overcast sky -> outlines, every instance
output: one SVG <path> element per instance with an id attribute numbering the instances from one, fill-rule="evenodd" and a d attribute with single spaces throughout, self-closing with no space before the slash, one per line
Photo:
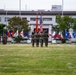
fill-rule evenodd
<path id="1" fill-rule="evenodd" d="M 38 10 L 42 9 L 47 10 L 51 10 L 52 5 L 61 5 L 62 4 L 62 0 L 21 0 L 21 10 Z M 19 10 L 19 0 L 0 0 L 0 9 L 14 10 Z M 75 10 L 76 12 L 76 0 L 64 0 L 64 6 L 63 10 Z"/>

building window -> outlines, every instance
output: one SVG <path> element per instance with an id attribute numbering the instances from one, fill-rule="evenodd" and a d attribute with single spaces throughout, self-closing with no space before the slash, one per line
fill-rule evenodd
<path id="1" fill-rule="evenodd" d="M 36 21 L 36 18 L 30 18 L 31 21 Z"/>
<path id="2" fill-rule="evenodd" d="M 25 17 L 21 18 L 27 20 L 27 18 Z"/>
<path id="3" fill-rule="evenodd" d="M 52 18 L 43 18 L 43 21 L 52 21 Z"/>
<path id="4" fill-rule="evenodd" d="M 52 9 L 56 9 L 56 7 L 52 7 Z"/>
<path id="5" fill-rule="evenodd" d="M 9 17 L 5 17 L 5 22 L 9 21 L 10 18 Z"/>
<path id="6" fill-rule="evenodd" d="M 31 21 L 36 21 L 36 18 L 30 18 Z M 39 21 L 39 18 L 38 19 Z"/>
<path id="7" fill-rule="evenodd" d="M 52 18 L 43 18 L 43 21 L 52 21 Z M 29 20 L 33 21 L 36 21 L 36 18 L 32 18 Z M 40 18 L 37 19 L 40 20 Z"/>
<path id="8" fill-rule="evenodd" d="M 0 18 L 0 23 L 1 21 L 1 16 Z"/>

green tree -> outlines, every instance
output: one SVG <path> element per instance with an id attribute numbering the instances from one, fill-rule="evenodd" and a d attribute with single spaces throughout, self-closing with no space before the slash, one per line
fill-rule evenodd
<path id="1" fill-rule="evenodd" d="M 2 34 L 4 30 L 4 27 L 7 25 L 3 24 L 0 24 L 0 34 Z"/>
<path id="2" fill-rule="evenodd" d="M 65 43 L 65 30 L 68 31 L 69 31 L 70 28 L 73 28 L 73 25 L 74 21 L 72 17 L 66 16 L 61 17 L 61 15 L 57 15 L 56 17 L 57 25 L 56 25 L 52 28 L 55 29 L 57 32 L 58 35 L 59 31 L 61 31 L 63 36 L 63 40 Z"/>
<path id="3" fill-rule="evenodd" d="M 19 33 L 23 30 L 25 32 L 31 29 L 29 29 L 29 25 L 28 22 L 30 22 L 25 19 L 23 19 L 19 17 L 13 17 L 11 18 L 10 18 L 9 22 L 8 29 L 14 29 L 12 30 L 17 31 L 17 29 Z M 23 39 L 22 38 L 19 34 L 17 37 L 11 37 L 14 38 L 17 43 L 21 43 L 19 42 Z"/>
<path id="4" fill-rule="evenodd" d="M 6 25 L 4 24 L 0 24 L 0 42 L 1 40 L 1 34 L 5 31 L 4 28 Z"/>
<path id="5" fill-rule="evenodd" d="M 11 18 L 10 18 L 9 22 L 8 29 L 14 29 L 16 31 L 17 30 L 21 31 L 23 28 L 24 31 L 28 31 L 29 30 L 29 26 L 28 21 L 19 17 L 13 17 Z"/>
<path id="6" fill-rule="evenodd" d="M 76 18 L 74 18 L 74 25 L 73 28 L 75 32 L 76 30 Z"/>

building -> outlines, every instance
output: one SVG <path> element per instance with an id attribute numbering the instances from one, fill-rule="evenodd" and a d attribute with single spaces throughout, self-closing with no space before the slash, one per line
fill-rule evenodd
<path id="1" fill-rule="evenodd" d="M 13 11 L 9 10 L 11 11 L 5 10 L 0 10 L 0 23 L 7 24 L 8 26 L 8 20 L 12 17 L 16 16 L 20 16 L 20 17 L 28 20 L 29 22 L 29 26 L 31 29 L 29 35 L 31 35 L 31 32 L 35 29 L 36 25 L 36 17 L 38 13 L 38 18 L 40 18 L 40 13 L 44 14 L 43 15 L 43 28 L 44 30 L 48 30 L 48 34 L 52 34 L 52 25 L 56 25 L 56 15 L 58 14 L 62 15 L 62 11 L 33 11 L 35 10 L 29 11 L 21 11 L 21 15 L 19 15 L 19 11 Z M 76 11 L 64 11 L 63 13 L 64 15 L 68 15 L 74 18 L 76 18 Z M 50 42 L 52 39 L 50 35 L 49 40 Z M 37 27 L 40 28 L 40 26 Z M 39 21 L 38 22 L 39 24 Z"/>

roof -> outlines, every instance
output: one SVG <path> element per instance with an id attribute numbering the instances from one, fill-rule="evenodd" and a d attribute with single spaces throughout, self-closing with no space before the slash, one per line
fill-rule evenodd
<path id="1" fill-rule="evenodd" d="M 33 11 L 21 11 L 21 15 L 34 15 L 39 14 L 39 16 L 41 12 L 43 15 L 55 15 L 60 14 L 61 16 L 62 12 L 62 11 L 37 11 L 31 10 Z M 19 15 L 19 11 L 7 10 L 0 10 L 0 15 L 6 15 L 7 12 L 7 15 Z M 65 15 L 76 15 L 76 11 L 63 11 L 64 16 Z"/>

